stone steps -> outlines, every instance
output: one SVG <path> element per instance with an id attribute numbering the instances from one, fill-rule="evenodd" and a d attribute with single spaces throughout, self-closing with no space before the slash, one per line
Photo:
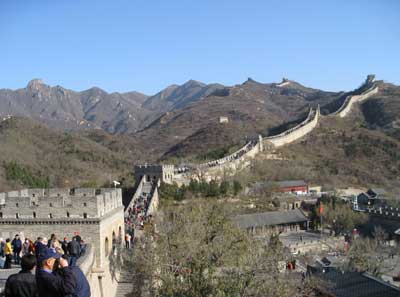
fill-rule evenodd
<path id="1" fill-rule="evenodd" d="M 133 284 L 132 277 L 130 271 L 123 269 L 120 274 L 118 281 L 117 291 L 115 296 L 118 297 L 134 297 L 133 292 L 134 287 Z"/>

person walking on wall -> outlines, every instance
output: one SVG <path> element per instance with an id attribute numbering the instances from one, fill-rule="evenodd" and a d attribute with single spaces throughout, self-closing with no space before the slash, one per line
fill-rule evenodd
<path id="1" fill-rule="evenodd" d="M 25 240 L 23 244 L 22 245 L 22 255 L 26 255 L 30 254 L 30 243 L 28 238 L 25 238 Z"/>
<path id="2" fill-rule="evenodd" d="M 73 240 L 68 243 L 69 264 L 69 266 L 75 266 L 76 264 L 77 258 L 79 257 L 80 253 L 80 245 L 78 242 L 76 237 L 74 237 Z"/>
<path id="3" fill-rule="evenodd" d="M 12 256 L 12 252 L 13 252 L 11 244 L 11 240 L 8 238 L 6 239 L 5 250 L 5 256 L 6 258 L 4 267 L 5 269 L 9 269 L 11 268 Z"/>
<path id="4" fill-rule="evenodd" d="M 5 297 L 38 297 L 38 292 L 36 283 L 35 270 L 37 261 L 35 256 L 31 254 L 26 254 L 21 259 L 21 269 L 22 269 L 19 273 L 10 275 L 6 281 L 5 290 Z"/>
<path id="5" fill-rule="evenodd" d="M 13 251 L 14 264 L 20 264 L 20 255 L 22 248 L 22 242 L 20 238 L 19 239 L 19 234 L 16 234 L 14 238 L 11 243 L 13 250 Z"/>

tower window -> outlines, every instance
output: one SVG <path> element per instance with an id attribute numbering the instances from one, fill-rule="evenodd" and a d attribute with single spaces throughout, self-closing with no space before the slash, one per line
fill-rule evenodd
<path id="1" fill-rule="evenodd" d="M 19 203 L 16 203 L 16 207 L 19 207 Z"/>
<path id="2" fill-rule="evenodd" d="M 17 212 L 16 214 L 16 218 L 18 219 L 19 218 L 19 214 Z"/>
<path id="3" fill-rule="evenodd" d="M 49 218 L 53 218 L 53 216 L 51 212 L 49 215 Z"/>
<path id="4" fill-rule="evenodd" d="M 33 212 L 33 218 L 36 218 L 36 212 Z"/>
<path id="5" fill-rule="evenodd" d="M 68 211 L 67 213 L 67 217 L 69 218 L 70 217 L 70 213 Z"/>
<path id="6" fill-rule="evenodd" d="M 86 220 L 87 216 L 87 213 L 83 213 L 83 216 Z"/>
<path id="7" fill-rule="evenodd" d="M 84 207 L 87 207 L 87 203 L 85 201 L 83 204 Z"/>

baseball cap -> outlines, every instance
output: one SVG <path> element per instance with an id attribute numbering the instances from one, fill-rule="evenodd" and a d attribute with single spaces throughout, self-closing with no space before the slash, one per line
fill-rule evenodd
<path id="1" fill-rule="evenodd" d="M 46 260 L 52 258 L 59 259 L 61 256 L 61 254 L 57 253 L 54 249 L 48 248 L 46 248 L 40 252 L 40 258 L 39 256 L 40 261 Z"/>

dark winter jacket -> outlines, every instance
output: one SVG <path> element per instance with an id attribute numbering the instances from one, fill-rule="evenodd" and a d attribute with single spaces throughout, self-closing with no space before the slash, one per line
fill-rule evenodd
<path id="1" fill-rule="evenodd" d="M 80 245 L 76 240 L 72 240 L 72 241 L 68 243 L 68 249 L 69 255 L 74 256 L 79 256 L 80 254 Z"/>
<path id="2" fill-rule="evenodd" d="M 77 281 L 77 285 L 74 297 L 90 297 L 91 295 L 90 286 L 84 274 L 81 269 L 77 266 L 70 267 L 73 271 Z"/>
<path id="3" fill-rule="evenodd" d="M 38 292 L 36 284 L 36 276 L 29 271 L 21 271 L 17 274 L 13 274 L 8 277 L 5 288 L 5 297 L 38 297 Z"/>
<path id="4" fill-rule="evenodd" d="M 16 239 L 14 238 L 11 243 L 12 247 L 13 247 L 13 251 L 17 253 L 21 251 L 22 249 L 22 241 L 20 239 Z"/>
<path id="5" fill-rule="evenodd" d="M 60 273 L 52 273 L 42 270 L 37 271 L 37 285 L 39 293 L 39 297 L 67 297 L 74 296 L 77 286 L 77 281 L 75 275 L 73 271 L 69 266 L 64 268 L 60 269 Z"/>

